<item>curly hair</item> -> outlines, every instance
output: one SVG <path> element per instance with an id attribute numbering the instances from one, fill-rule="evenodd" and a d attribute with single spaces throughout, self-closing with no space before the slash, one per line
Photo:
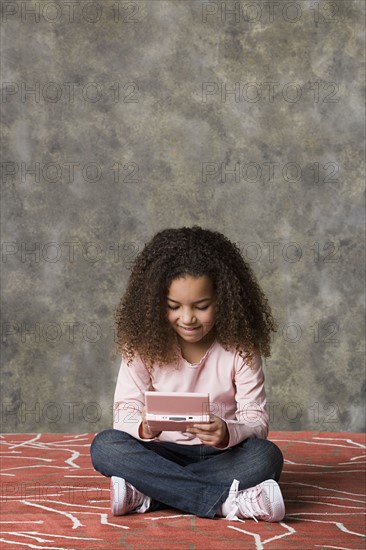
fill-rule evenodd
<path id="1" fill-rule="evenodd" d="M 276 332 L 276 323 L 272 316 L 270 306 L 251 269 L 242 256 L 239 247 L 222 234 L 194 225 L 193 227 L 171 228 L 160 231 L 144 247 L 135 260 L 126 290 L 115 311 L 116 340 L 116 351 L 122 354 L 129 365 L 138 353 L 150 374 L 156 362 L 161 368 L 168 363 L 178 362 L 180 358 L 176 346 L 176 335 L 167 318 L 167 294 L 171 283 L 174 279 L 188 275 L 195 277 L 206 275 L 212 280 L 216 296 L 215 327 L 215 338 L 226 350 L 234 349 L 252 366 L 253 355 L 258 352 L 265 357 L 270 356 L 271 332 Z"/>

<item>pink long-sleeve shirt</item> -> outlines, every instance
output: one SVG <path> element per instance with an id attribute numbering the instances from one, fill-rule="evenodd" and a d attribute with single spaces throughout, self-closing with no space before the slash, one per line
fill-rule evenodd
<path id="1" fill-rule="evenodd" d="M 145 402 L 144 394 L 145 390 L 172 392 L 208 392 L 210 397 L 211 413 L 223 419 L 227 424 L 229 435 L 228 446 L 217 448 L 224 449 L 232 447 L 248 438 L 267 438 L 269 421 L 268 414 L 265 408 L 266 398 L 261 358 L 259 354 L 254 356 L 252 369 L 235 350 L 227 351 L 215 340 L 198 363 L 192 364 L 181 356 L 180 364 L 178 369 L 168 365 L 162 368 L 155 367 L 153 373 L 149 374 L 141 359 L 137 356 L 130 367 L 123 358 L 120 367 L 114 397 L 114 415 L 113 428 L 127 432 L 138 440 L 151 441 L 140 437 L 141 412 Z M 160 441 L 194 445 L 202 443 L 196 435 L 186 432 L 164 431 L 153 441 Z"/>

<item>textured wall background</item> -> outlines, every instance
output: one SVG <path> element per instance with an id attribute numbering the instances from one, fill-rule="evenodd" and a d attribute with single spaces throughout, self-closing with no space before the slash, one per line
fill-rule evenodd
<path id="1" fill-rule="evenodd" d="M 241 246 L 269 298 L 280 327 L 273 343 L 273 356 L 264 364 L 272 429 L 299 429 L 361 431 L 364 426 L 364 347 L 362 305 L 364 253 L 363 157 L 364 135 L 364 30 L 365 4 L 363 0 L 202 2 L 197 0 L 103 1 L 2 1 L 2 97 L 4 142 L 2 160 L 3 209 L 2 256 L 2 431 L 94 432 L 112 425 L 111 405 L 120 359 L 113 360 L 113 310 L 125 288 L 134 256 L 153 235 L 162 228 L 197 224 L 222 231 Z"/>

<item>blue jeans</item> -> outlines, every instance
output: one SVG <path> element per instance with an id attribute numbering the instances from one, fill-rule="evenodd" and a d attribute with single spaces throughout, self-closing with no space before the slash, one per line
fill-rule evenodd
<path id="1" fill-rule="evenodd" d="M 221 450 L 205 445 L 190 445 L 153 441 L 141 441 L 122 431 L 114 429 L 107 429 L 97 434 L 92 442 L 90 452 L 94 468 L 106 477 L 116 476 L 123 478 L 144 494 L 150 496 L 152 500 L 149 511 L 170 507 L 204 518 L 213 518 L 228 496 L 233 479 L 240 480 L 239 490 L 252 487 L 267 479 L 279 480 L 283 465 L 283 454 L 273 442 L 264 439 L 250 438 L 226 450 Z"/>

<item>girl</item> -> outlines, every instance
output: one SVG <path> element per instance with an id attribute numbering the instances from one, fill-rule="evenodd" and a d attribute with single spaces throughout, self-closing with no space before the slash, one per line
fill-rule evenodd
<path id="1" fill-rule="evenodd" d="M 141 513 L 171 507 L 205 518 L 223 517 L 229 520 L 258 519 L 266 521 L 281 521 L 285 513 L 284 503 L 278 483 L 283 465 L 283 457 L 279 448 L 268 439 L 268 419 L 261 356 L 270 356 L 270 335 L 276 328 L 268 303 L 250 268 L 241 255 L 239 248 L 220 233 L 195 226 L 176 229 L 165 229 L 156 234 L 136 258 L 127 288 L 116 311 L 117 349 L 122 357 L 114 398 L 114 428 L 96 434 L 91 446 L 91 456 L 94 469 L 111 478 L 111 506 L 113 515 L 123 515 L 130 512 Z M 146 422 L 144 394 L 146 390 L 210 393 L 210 423 L 193 425 L 184 432 L 152 432 Z"/>

